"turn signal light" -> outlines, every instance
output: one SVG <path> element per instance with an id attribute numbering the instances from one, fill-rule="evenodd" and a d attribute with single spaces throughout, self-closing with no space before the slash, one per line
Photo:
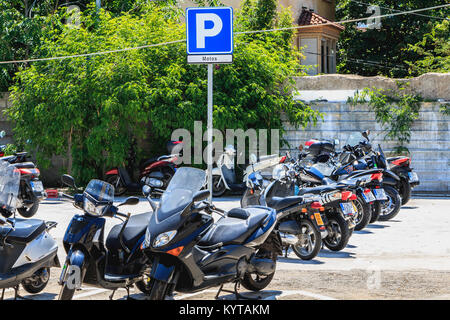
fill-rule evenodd
<path id="1" fill-rule="evenodd" d="M 166 252 L 169 254 L 174 256 L 178 256 L 182 251 L 184 248 L 184 246 L 180 246 L 180 247 L 175 248 L 168 251 Z"/>
<path id="2" fill-rule="evenodd" d="M 302 213 L 306 213 L 307 211 L 307 209 L 306 208 L 302 208 L 301 211 Z"/>

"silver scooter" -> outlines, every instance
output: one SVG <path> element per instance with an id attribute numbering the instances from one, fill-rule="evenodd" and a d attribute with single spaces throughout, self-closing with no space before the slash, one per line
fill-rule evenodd
<path id="1" fill-rule="evenodd" d="M 4 161 L 0 161 L 0 213 L 4 216 L 0 216 L 0 290 L 2 290 L 0 300 L 3 300 L 6 288 L 14 288 L 15 294 L 14 299 L 22 298 L 18 292 L 20 284 L 28 293 L 35 294 L 41 292 L 46 286 L 49 280 L 51 267 L 61 267 L 56 253 L 58 248 L 56 241 L 49 235 L 48 231 L 56 226 L 56 222 L 46 222 L 36 219 L 27 219 L 15 218 L 19 190 L 20 174 L 16 167 Z M 14 218 L 4 218 L 10 216 L 14 214 Z"/>

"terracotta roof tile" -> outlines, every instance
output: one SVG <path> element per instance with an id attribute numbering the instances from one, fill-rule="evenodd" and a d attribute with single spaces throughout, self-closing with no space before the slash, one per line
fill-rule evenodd
<path id="1" fill-rule="evenodd" d="M 333 22 L 323 17 L 318 14 L 311 11 L 307 9 L 303 9 L 298 20 L 298 25 L 318 25 L 327 23 L 331 23 Z M 332 25 L 338 28 L 338 29 L 342 30 L 346 29 L 344 27 L 338 24 L 337 24 Z"/>

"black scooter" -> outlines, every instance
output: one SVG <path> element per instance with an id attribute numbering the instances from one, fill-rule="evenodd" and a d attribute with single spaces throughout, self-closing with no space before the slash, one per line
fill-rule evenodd
<path id="1" fill-rule="evenodd" d="M 172 295 L 174 291 L 181 292 L 196 292 L 209 287 L 220 286 L 216 299 L 222 290 L 223 283 L 235 282 L 235 293 L 237 297 L 243 297 L 237 292 L 239 284 L 252 291 L 263 290 L 271 281 L 276 269 L 276 258 L 281 249 L 279 235 L 273 231 L 276 221 L 276 212 L 268 207 L 257 206 L 244 209 L 238 208 L 225 212 L 204 201 L 209 195 L 209 190 L 200 191 L 204 184 L 206 176 L 205 171 L 193 168 L 179 168 L 164 193 L 158 206 L 149 198 L 148 199 L 155 211 L 149 223 L 143 247 L 145 253 L 152 262 L 148 299 L 160 300 Z M 214 223 L 210 213 L 215 212 L 223 217 Z M 148 196 L 152 189 L 146 185 L 144 193 Z"/>
<path id="2" fill-rule="evenodd" d="M 135 197 L 130 197 L 117 206 L 113 206 L 114 194 L 114 186 L 99 180 L 91 180 L 82 194 L 69 195 L 60 194 L 64 197 L 73 200 L 75 207 L 84 211 L 83 215 L 74 216 L 64 235 L 63 243 L 67 256 L 59 281 L 61 288 L 59 300 L 72 300 L 75 290 L 81 288 L 82 283 L 113 290 L 110 299 L 118 288 L 125 288 L 129 292 L 129 288 L 135 284 L 141 291 L 145 292 L 145 280 L 144 272 L 147 267 L 146 263 L 147 259 L 142 253 L 141 246 L 144 239 L 145 230 L 150 219 L 151 213 L 133 215 L 120 213 L 117 208 L 124 205 L 136 205 L 140 200 Z M 105 217 L 111 217 L 124 218 L 124 222 L 113 227 L 104 244 Z M 63 175 L 62 180 L 64 184 L 76 189 L 74 179 L 68 175 Z"/>

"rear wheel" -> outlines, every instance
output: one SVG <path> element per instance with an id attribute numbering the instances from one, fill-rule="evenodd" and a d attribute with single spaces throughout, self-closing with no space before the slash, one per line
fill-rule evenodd
<path id="1" fill-rule="evenodd" d="M 262 275 L 246 273 L 243 278 L 239 281 L 243 286 L 245 288 L 248 290 L 254 291 L 258 291 L 262 290 L 268 286 L 272 280 L 275 273 L 275 270 L 274 272 L 268 275 Z M 277 254 L 273 251 L 271 254 L 271 259 L 276 263 L 277 258 Z"/>
<path id="2" fill-rule="evenodd" d="M 398 191 L 401 197 L 402 203 L 402 205 L 404 205 L 408 202 L 409 202 L 411 195 L 411 186 L 408 180 L 402 178 L 400 183 L 401 185 L 400 189 Z"/>
<path id="3" fill-rule="evenodd" d="M 50 268 L 42 268 L 35 272 L 31 277 L 26 279 L 22 281 L 22 285 L 25 290 L 29 293 L 34 294 L 36 294 L 40 292 L 45 288 L 48 283 L 50 276 Z"/>
<path id="4" fill-rule="evenodd" d="M 297 235 L 299 239 L 299 243 L 296 245 L 292 245 L 293 250 L 296 255 L 303 260 L 310 260 L 317 256 L 322 246 L 322 242 L 321 235 L 314 225 L 308 220 L 301 220 L 300 224 L 300 228 L 301 234 Z"/>
<path id="5" fill-rule="evenodd" d="M 395 217 L 399 212 L 401 205 L 401 198 L 399 194 L 396 189 L 390 186 L 384 186 L 384 189 L 386 193 L 386 195 L 388 199 L 384 201 L 381 201 L 381 213 L 379 217 L 379 221 L 386 221 L 391 219 Z"/>
<path id="6" fill-rule="evenodd" d="M 375 223 L 378 219 L 381 212 L 381 205 L 380 201 L 375 201 L 372 206 L 372 216 L 370 220 L 370 223 Z"/>
<path id="7" fill-rule="evenodd" d="M 213 175 L 212 181 L 213 187 L 213 196 L 218 197 L 222 196 L 225 192 L 226 191 L 226 187 L 224 182 L 221 176 L 217 175 Z"/>
<path id="8" fill-rule="evenodd" d="M 105 180 L 109 183 L 114 186 L 114 194 L 115 196 L 119 196 L 123 195 L 126 191 L 126 187 L 123 184 L 122 180 L 119 175 L 113 174 L 115 175 L 108 175 Z"/>
<path id="9" fill-rule="evenodd" d="M 346 247 L 348 243 L 351 234 L 349 229 L 347 221 L 340 215 L 327 216 L 329 224 L 327 230 L 328 228 L 328 233 L 327 237 L 323 240 L 326 247 L 333 251 L 339 251 Z"/>
<path id="10" fill-rule="evenodd" d="M 357 212 L 355 216 L 355 223 L 356 225 L 354 230 L 359 231 L 365 228 L 369 223 L 371 218 L 372 212 L 371 205 L 365 202 L 363 198 L 359 195 L 355 201 L 354 200 L 355 207 L 356 205 Z"/>
<path id="11" fill-rule="evenodd" d="M 29 218 L 35 215 L 39 207 L 39 201 L 36 199 L 35 199 L 32 206 L 29 208 L 25 207 L 17 208 L 18 211 L 20 215 L 26 218 Z"/>

